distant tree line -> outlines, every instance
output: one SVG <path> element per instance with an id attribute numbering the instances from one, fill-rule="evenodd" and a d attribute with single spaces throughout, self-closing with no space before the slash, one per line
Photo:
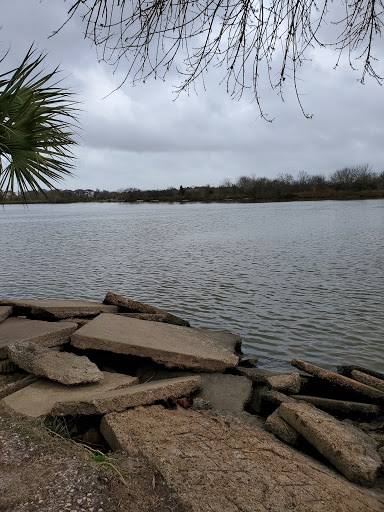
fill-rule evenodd
<path id="1" fill-rule="evenodd" d="M 171 188 L 160 190 L 140 190 L 136 188 L 129 188 L 116 191 L 84 190 L 60 190 L 46 191 L 44 196 L 38 196 L 33 192 L 27 192 L 27 202 L 50 202 L 54 203 L 87 201 L 124 202 L 149 201 L 181 202 L 186 201 L 226 201 L 230 200 L 239 201 L 279 201 L 302 200 L 384 197 L 384 171 L 380 173 L 373 172 L 368 164 L 359 166 L 348 167 L 335 171 L 328 177 L 321 174 L 312 175 L 302 170 L 295 178 L 290 174 L 280 174 L 274 179 L 252 176 L 241 176 L 234 182 L 226 180 L 218 186 L 203 186 Z M 14 194 L 6 199 L 10 202 L 21 202 L 22 198 Z"/>

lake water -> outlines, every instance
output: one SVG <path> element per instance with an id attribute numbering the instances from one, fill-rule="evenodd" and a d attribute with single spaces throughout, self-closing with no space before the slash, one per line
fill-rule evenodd
<path id="1" fill-rule="evenodd" d="M 340 363 L 361 364 L 380 371 L 384 371 L 384 200 L 342 201 L 253 204 L 225 204 L 91 203 L 56 205 L 6 206 L 0 210 L 0 298 L 75 298 L 101 301 L 108 290 L 167 309 L 189 320 L 192 326 L 226 330 L 242 335 L 245 355 L 261 357 L 265 364 L 271 358 L 287 360 L 296 357 L 331 368 Z"/>

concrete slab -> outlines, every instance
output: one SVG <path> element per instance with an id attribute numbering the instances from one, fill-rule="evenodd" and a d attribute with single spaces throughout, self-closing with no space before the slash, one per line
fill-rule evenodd
<path id="1" fill-rule="evenodd" d="M 17 299 L 15 300 L 1 300 L 0 305 L 6 305 L 13 306 L 15 315 L 31 317 L 37 319 L 46 319 L 55 320 L 73 317 L 80 317 L 95 316 L 103 312 L 114 313 L 119 311 L 118 306 L 107 305 L 95 302 L 72 300 L 39 300 Z"/>
<path id="2" fill-rule="evenodd" d="M 278 410 L 279 415 L 335 466 L 338 470 L 350 480 L 363 485 L 372 485 L 374 482 L 382 463 L 380 456 L 377 452 L 375 443 L 361 431 L 353 426 L 342 423 L 330 415 L 307 403 L 295 401 L 295 403 L 282 403 Z"/>
<path id="3" fill-rule="evenodd" d="M 189 322 L 162 309 L 139 302 L 126 298 L 120 295 L 115 294 L 111 292 L 107 292 L 104 302 L 105 304 L 109 304 L 117 306 L 121 309 L 121 312 L 134 313 L 155 314 L 164 316 L 163 321 L 171 324 L 189 327 Z"/>
<path id="4" fill-rule="evenodd" d="M 4 322 L 8 317 L 12 314 L 13 308 L 12 306 L 0 306 L 0 323 Z"/>
<path id="5" fill-rule="evenodd" d="M 103 381 L 97 383 L 80 385 L 73 387 L 69 387 L 62 384 L 40 379 L 1 400 L 0 405 L 6 411 L 33 418 L 43 417 L 50 414 L 53 408 L 57 402 L 61 403 L 95 399 L 107 391 L 121 389 L 137 384 L 137 379 L 130 376 L 114 373 L 103 372 Z"/>
<path id="6" fill-rule="evenodd" d="M 218 343 L 218 339 L 224 339 L 232 342 L 239 337 L 226 333 L 220 333 L 199 329 L 194 329 L 161 323 L 151 322 L 108 314 L 102 314 L 75 332 L 71 339 L 71 345 L 81 349 L 94 349 L 149 358 L 168 367 L 173 367 L 213 372 L 221 372 L 230 367 L 236 366 L 238 359 L 231 351 Z"/>
<path id="7" fill-rule="evenodd" d="M 202 389 L 196 396 L 208 402 L 214 409 L 228 411 L 236 413 L 243 411 L 245 406 L 251 398 L 252 394 L 252 382 L 245 377 L 232 375 L 214 374 L 201 374 L 202 384 Z"/>
<path id="8" fill-rule="evenodd" d="M 147 405 L 163 400 L 175 399 L 184 396 L 188 396 L 202 387 L 200 377 L 183 377 L 181 378 L 158 381 L 145 384 L 139 384 L 127 389 L 123 389 L 113 390 L 99 394 L 96 396 L 74 401 L 57 402 L 52 410 L 52 414 L 56 416 L 75 415 L 105 414 L 111 412 L 120 412 L 139 405 Z"/>
<path id="9" fill-rule="evenodd" d="M 57 323 L 34 320 L 19 318 L 15 317 L 11 317 L 0 324 L 0 359 L 5 359 L 8 357 L 7 352 L 7 348 L 10 343 L 27 341 L 31 341 L 42 346 L 49 347 L 60 345 L 69 341 L 71 335 L 77 328 L 77 324 L 67 323 Z"/>
<path id="10" fill-rule="evenodd" d="M 320 463 L 284 445 L 262 429 L 212 416 L 206 413 L 182 409 L 167 410 L 159 406 L 135 408 L 120 414 L 112 413 L 102 419 L 101 430 L 111 447 L 127 451 L 131 455 L 141 453 L 159 471 L 186 509 L 192 512 L 240 512 L 332 512 L 383 512 L 383 504 L 364 489 L 360 489 Z"/>
<path id="11" fill-rule="evenodd" d="M 11 360 L 19 367 L 31 374 L 42 377 L 68 385 L 75 385 L 87 383 L 97 382 L 103 379 L 103 375 L 96 365 L 85 356 L 79 356 L 71 353 L 55 351 L 46 347 L 42 347 L 32 342 L 24 342 L 12 343 L 8 346 L 8 354 Z"/>
<path id="12" fill-rule="evenodd" d="M 290 445 L 300 448 L 303 444 L 305 442 L 303 437 L 292 427 L 287 422 L 282 419 L 277 410 L 275 410 L 272 414 L 268 416 L 265 422 L 265 428 L 270 432 L 276 435 L 280 439 Z"/>
<path id="13" fill-rule="evenodd" d="M 381 410 L 379 406 L 372 404 L 368 404 L 357 402 L 353 402 L 341 400 L 336 400 L 319 397 L 300 395 L 294 395 L 294 398 L 314 405 L 319 409 L 323 410 L 339 417 L 374 417 L 379 416 Z"/>
<path id="14" fill-rule="evenodd" d="M 27 375 L 19 372 L 14 372 L 16 373 L 5 375 L 0 375 L 0 400 L 5 397 L 12 394 L 21 389 L 28 386 L 33 383 L 39 378 L 31 375 Z"/>

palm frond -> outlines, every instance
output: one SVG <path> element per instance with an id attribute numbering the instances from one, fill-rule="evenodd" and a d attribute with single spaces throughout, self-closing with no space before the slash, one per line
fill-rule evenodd
<path id="1" fill-rule="evenodd" d="M 43 187 L 55 189 L 55 183 L 72 174 L 74 163 L 73 147 L 77 144 L 73 137 L 77 124 L 78 104 L 74 99 L 74 93 L 63 87 L 58 79 L 58 67 L 46 75 L 41 68 L 45 57 L 42 53 L 38 54 L 30 47 L 25 58 L 19 67 L 0 75 L 0 190 L 5 198 L 6 192 L 14 192 L 19 189 L 25 201 L 25 193 L 29 190 L 44 194 Z"/>

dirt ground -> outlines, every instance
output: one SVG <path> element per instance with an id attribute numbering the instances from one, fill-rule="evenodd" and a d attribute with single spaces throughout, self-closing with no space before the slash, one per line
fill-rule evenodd
<path id="1" fill-rule="evenodd" d="M 155 512 L 185 512 L 165 484 L 161 476 L 142 457 L 130 457 L 117 452 L 98 459 L 94 452 L 81 445 L 49 433 L 41 423 L 8 418 L 0 414 L 0 512 Z"/>

